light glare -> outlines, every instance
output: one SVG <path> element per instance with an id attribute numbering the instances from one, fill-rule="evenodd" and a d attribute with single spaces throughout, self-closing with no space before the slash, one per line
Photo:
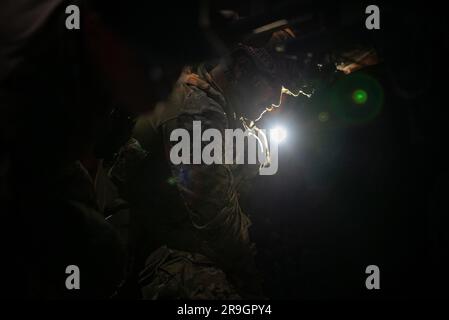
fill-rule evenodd
<path id="1" fill-rule="evenodd" d="M 287 136 L 287 131 L 282 127 L 276 127 L 270 130 L 270 136 L 271 140 L 279 143 L 285 140 Z"/>

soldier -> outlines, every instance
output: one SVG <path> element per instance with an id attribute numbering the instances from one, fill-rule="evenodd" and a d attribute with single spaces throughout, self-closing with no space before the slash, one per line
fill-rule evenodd
<path id="1" fill-rule="evenodd" d="M 221 287 L 234 288 L 241 298 L 262 298 L 261 286 L 254 263 L 254 247 L 250 240 L 248 230 L 251 223 L 248 217 L 242 210 L 239 203 L 239 183 L 245 171 L 241 166 L 223 164 L 173 165 L 168 158 L 169 150 L 174 143 L 170 141 L 170 133 L 177 128 L 187 129 L 192 134 L 192 121 L 200 121 L 203 129 L 213 128 L 221 131 L 223 137 L 225 129 L 241 128 L 240 116 L 254 120 L 265 107 L 277 102 L 283 84 L 287 84 L 295 70 L 286 66 L 295 66 L 288 59 L 274 52 L 268 44 L 263 48 L 241 44 L 227 57 L 216 64 L 202 64 L 195 68 L 186 69 L 168 100 L 156 107 L 155 113 L 138 118 L 134 131 L 134 136 L 144 148 L 160 154 L 149 158 L 144 165 L 134 172 L 138 182 L 129 189 L 141 230 L 140 235 L 147 240 L 138 242 L 148 244 L 146 248 L 141 248 L 140 263 L 144 261 L 147 254 L 164 245 L 182 255 L 191 254 L 213 263 L 221 278 L 221 269 L 225 272 L 228 283 L 222 278 Z M 144 283 L 154 297 L 155 284 L 161 281 L 156 275 L 159 267 L 153 255 L 146 272 L 154 277 L 146 277 Z M 167 261 L 169 254 L 158 253 L 165 258 L 160 264 L 172 266 L 175 262 Z M 189 259 L 190 271 L 195 272 L 195 264 L 201 266 L 199 262 Z M 228 297 L 236 297 L 231 289 Z M 183 289 L 185 284 L 179 283 Z M 183 264 L 182 258 L 178 263 Z M 157 176 L 151 173 L 158 172 Z"/>

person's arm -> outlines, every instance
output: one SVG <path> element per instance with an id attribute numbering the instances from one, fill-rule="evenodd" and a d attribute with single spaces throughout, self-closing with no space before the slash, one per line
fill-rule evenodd
<path id="1" fill-rule="evenodd" d="M 260 285 L 254 262 L 254 249 L 249 237 L 248 231 L 250 224 L 250 219 L 242 212 L 239 202 L 235 179 L 231 165 L 221 164 L 185 164 L 175 165 L 168 159 L 180 193 L 183 198 L 192 222 L 202 242 L 202 253 L 207 255 L 223 269 L 242 295 L 249 297 L 260 297 Z M 224 137 L 224 129 L 228 127 L 226 117 L 221 109 L 213 100 L 203 96 L 198 99 L 193 99 L 192 96 L 186 100 L 187 110 L 176 118 L 167 122 L 163 128 L 165 145 L 168 150 L 177 142 L 170 142 L 170 134 L 173 129 L 184 128 L 193 136 L 193 121 L 201 121 L 202 131 L 211 128 L 218 129 Z M 189 107 L 190 102 L 195 105 Z"/>
<path id="2" fill-rule="evenodd" d="M 193 226 L 207 237 L 227 239 L 231 242 L 244 244 L 248 243 L 248 232 L 249 220 L 243 213 L 239 205 L 237 192 L 231 165 L 223 164 L 186 164 L 174 165 L 169 159 L 172 172 L 182 197 L 189 213 Z M 170 141 L 170 134 L 174 129 L 181 128 L 186 129 L 193 137 L 193 121 L 201 121 L 201 131 L 212 128 L 219 130 L 224 137 L 224 130 L 227 125 L 225 116 L 219 112 L 219 107 L 214 105 L 213 101 L 207 98 L 203 98 L 193 103 L 202 104 L 200 112 L 185 113 L 174 119 L 167 122 L 164 126 L 164 141 L 169 150 L 176 142 Z M 208 142 L 202 142 L 203 147 Z M 222 155 L 224 161 L 224 149 Z M 191 155 L 193 151 L 190 147 Z"/>

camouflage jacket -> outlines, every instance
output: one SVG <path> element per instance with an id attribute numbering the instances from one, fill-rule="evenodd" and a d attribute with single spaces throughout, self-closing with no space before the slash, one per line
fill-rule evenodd
<path id="1" fill-rule="evenodd" d="M 170 141 L 170 133 L 177 128 L 184 128 L 192 135 L 193 121 L 201 121 L 202 130 L 213 128 L 220 130 L 224 137 L 224 129 L 236 127 L 232 112 L 219 88 L 213 84 L 205 66 L 200 66 L 196 73 L 207 85 L 202 87 L 191 84 L 181 78 L 167 102 L 158 106 L 153 114 L 137 120 L 134 136 L 149 153 L 157 157 L 158 150 L 164 150 L 162 160 L 170 170 L 157 169 L 160 163 L 153 159 L 140 174 L 141 179 L 148 171 L 147 180 L 158 186 L 158 191 L 144 184 L 139 188 L 147 191 L 146 195 L 139 194 L 140 199 L 152 199 L 146 205 L 140 206 L 141 215 L 145 217 L 151 231 L 151 240 L 155 245 L 154 249 L 161 245 L 166 245 L 170 248 L 203 254 L 224 270 L 240 291 L 255 292 L 255 283 L 248 284 L 254 277 L 254 250 L 249 238 L 248 229 L 251 222 L 239 205 L 238 182 L 238 169 L 236 165 L 218 164 L 185 164 L 173 165 L 168 157 L 169 150 L 176 142 Z M 166 174 L 160 182 L 155 182 L 155 173 Z M 169 190 L 164 195 L 156 196 L 165 190 Z"/>

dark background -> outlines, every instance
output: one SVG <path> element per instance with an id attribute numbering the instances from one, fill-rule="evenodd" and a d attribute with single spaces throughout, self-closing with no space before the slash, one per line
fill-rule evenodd
<path id="1" fill-rule="evenodd" d="M 280 115 L 289 128 L 289 135 L 279 152 L 279 172 L 273 176 L 259 176 L 245 197 L 244 206 L 253 221 L 252 234 L 258 249 L 258 264 L 265 281 L 266 293 L 273 298 L 421 298 L 446 296 L 448 241 L 448 187 L 446 115 L 447 67 L 446 61 L 448 45 L 447 26 L 442 9 L 434 4 L 410 3 L 387 4 L 379 2 L 381 14 L 381 29 L 370 32 L 365 39 L 375 47 L 382 61 L 379 65 L 367 68 L 347 77 L 338 77 L 327 83 L 310 98 L 290 99 Z M 364 121 L 350 121 L 343 115 L 358 107 L 346 99 L 353 89 L 345 84 L 350 76 L 365 75 L 370 79 L 367 83 L 359 81 L 358 85 L 368 91 L 368 102 L 357 108 L 366 108 L 375 115 Z M 346 4 L 335 3 L 331 5 L 321 4 L 317 11 L 323 20 L 338 24 L 344 20 Z M 369 291 L 365 287 L 365 268 L 372 264 L 380 266 L 380 290 Z M 373 101 L 369 86 L 374 81 L 380 85 L 383 99 Z M 269 12 L 274 3 L 258 1 L 252 10 Z M 360 28 L 364 29 L 364 3 L 351 6 L 360 9 Z M 319 112 L 328 112 L 328 120 L 323 122 L 318 119 Z M 324 23 L 323 38 L 334 29 Z M 336 40 L 331 46 L 338 50 L 339 44 Z M 379 113 L 373 112 L 381 104 Z M 293 2 L 285 1 L 275 5 Z"/>

